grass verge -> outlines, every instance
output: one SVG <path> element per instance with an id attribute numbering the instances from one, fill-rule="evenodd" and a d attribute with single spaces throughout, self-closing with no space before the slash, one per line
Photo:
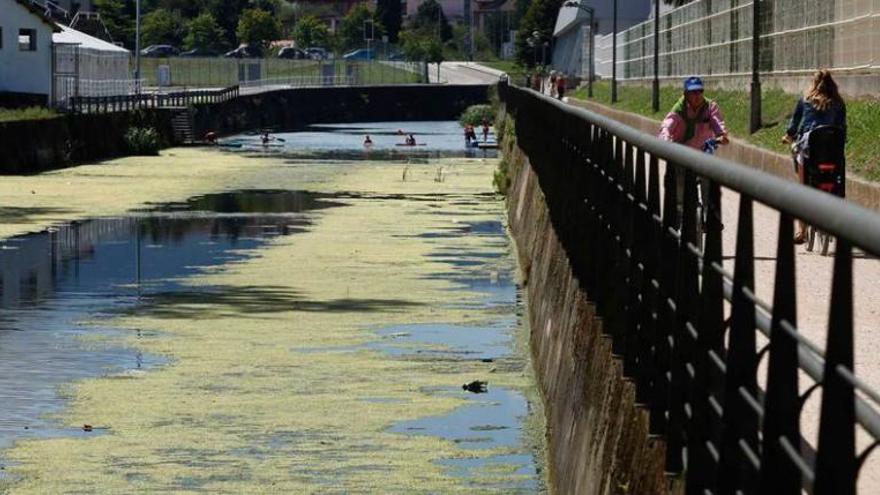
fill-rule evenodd
<path id="1" fill-rule="evenodd" d="M 29 120 L 38 120 L 54 118 L 59 115 L 53 110 L 42 107 L 27 107 L 29 108 L 17 109 L 6 109 L 0 108 L 0 122 Z"/>
<path id="2" fill-rule="evenodd" d="M 719 103 L 732 136 L 743 139 L 760 147 L 780 153 L 788 153 L 788 148 L 779 142 L 787 127 L 799 95 L 785 92 L 779 89 L 769 88 L 762 92 L 763 127 L 757 132 L 749 135 L 749 95 L 748 91 L 710 90 L 707 95 Z M 849 99 L 847 103 L 848 121 L 847 165 L 850 172 L 872 181 L 880 181 L 880 143 L 876 138 L 880 133 L 880 99 Z M 618 103 L 612 106 L 618 109 L 661 120 L 679 97 L 680 93 L 679 87 L 661 87 L 661 112 L 653 112 L 651 105 L 651 89 L 647 87 L 620 85 L 618 89 Z M 594 102 L 610 105 L 610 82 L 596 82 L 594 86 Z M 580 88 L 571 95 L 576 98 L 588 100 L 586 88 Z"/>

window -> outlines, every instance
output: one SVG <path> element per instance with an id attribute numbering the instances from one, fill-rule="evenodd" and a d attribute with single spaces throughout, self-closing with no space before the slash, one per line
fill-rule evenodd
<path id="1" fill-rule="evenodd" d="M 37 48 L 36 43 L 37 34 L 35 29 L 20 29 L 18 38 L 19 44 L 19 51 L 36 51 Z"/>

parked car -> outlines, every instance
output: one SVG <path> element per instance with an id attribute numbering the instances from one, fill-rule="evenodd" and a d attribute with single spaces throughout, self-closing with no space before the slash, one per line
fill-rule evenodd
<path id="1" fill-rule="evenodd" d="M 223 56 L 227 58 L 257 58 L 261 57 L 261 53 L 258 48 L 243 44 L 237 48 L 226 53 Z"/>
<path id="2" fill-rule="evenodd" d="M 343 55 L 343 59 L 348 60 L 374 60 L 374 50 L 370 49 L 358 49 Z"/>
<path id="3" fill-rule="evenodd" d="M 312 60 L 326 60 L 332 58 L 329 52 L 325 48 L 319 47 L 309 47 L 304 50 Z"/>
<path id="4" fill-rule="evenodd" d="M 278 58 L 287 59 L 292 59 L 301 60 L 310 58 L 309 54 L 302 50 L 297 48 L 291 47 L 285 47 L 280 50 L 277 55 Z"/>
<path id="5" fill-rule="evenodd" d="M 406 55 L 400 52 L 394 52 L 390 54 L 389 54 L 387 59 L 390 61 L 405 61 L 407 60 Z"/>
<path id="6" fill-rule="evenodd" d="M 182 57 L 215 57 L 219 54 L 217 52 L 209 49 L 203 48 L 194 48 L 194 49 L 180 53 L 179 56 Z"/>
<path id="7" fill-rule="evenodd" d="M 166 57 L 175 56 L 179 54 L 179 50 L 171 45 L 151 45 L 141 50 L 141 55 L 145 57 Z"/>

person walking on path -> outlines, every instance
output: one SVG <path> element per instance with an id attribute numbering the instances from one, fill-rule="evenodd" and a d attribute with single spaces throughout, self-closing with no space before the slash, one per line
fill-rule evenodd
<path id="1" fill-rule="evenodd" d="M 483 142 L 487 142 L 488 138 L 490 125 L 489 124 L 488 120 L 484 118 L 482 121 L 482 126 Z"/>
<path id="2" fill-rule="evenodd" d="M 557 76 L 556 81 L 556 96 L 559 100 L 563 99 L 566 89 L 566 81 L 564 73 L 560 72 Z"/>
<path id="3" fill-rule="evenodd" d="M 792 144 L 792 150 L 795 155 L 796 171 L 802 184 L 806 184 L 806 177 L 804 163 L 804 154 L 811 130 L 821 126 L 833 126 L 841 128 L 844 134 L 844 141 L 846 136 L 846 105 L 839 93 L 837 85 L 829 70 L 822 69 L 815 73 L 811 84 L 797 103 L 789 127 L 782 139 L 783 143 Z M 798 231 L 795 236 L 795 243 L 801 244 L 807 241 L 807 226 L 805 222 L 798 220 Z"/>
<path id="4" fill-rule="evenodd" d="M 557 71 L 554 70 L 550 72 L 549 81 L 549 95 L 552 97 L 556 97 L 557 86 L 557 81 L 558 75 Z"/>

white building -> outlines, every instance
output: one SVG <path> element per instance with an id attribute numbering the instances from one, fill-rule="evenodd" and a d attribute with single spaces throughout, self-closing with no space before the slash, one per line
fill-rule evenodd
<path id="1" fill-rule="evenodd" d="M 53 54 L 52 41 L 53 32 L 59 29 L 54 23 L 44 17 L 39 9 L 26 0 L 0 0 L 0 93 L 24 93 L 48 96 L 52 94 L 52 58 Z"/>

